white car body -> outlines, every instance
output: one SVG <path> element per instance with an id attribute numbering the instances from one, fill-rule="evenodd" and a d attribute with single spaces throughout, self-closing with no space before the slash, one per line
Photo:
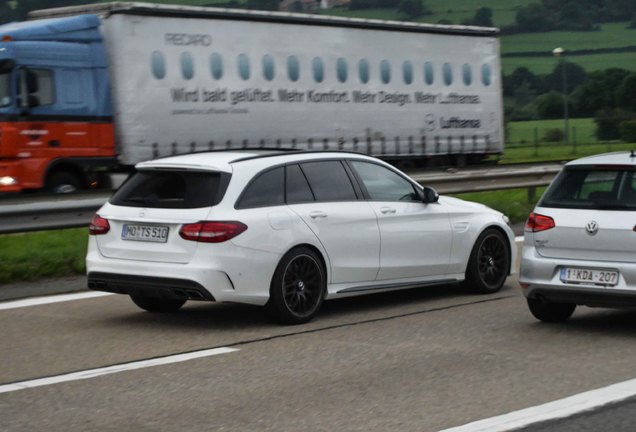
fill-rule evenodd
<path id="1" fill-rule="evenodd" d="M 513 234 L 504 215 L 485 206 L 449 197 L 440 197 L 438 202 L 426 203 L 421 200 L 387 201 L 360 198 L 333 202 L 310 202 L 246 208 L 237 208 L 246 188 L 258 173 L 277 167 L 313 162 L 336 161 L 351 163 L 367 163 L 390 171 L 405 179 L 422 195 L 422 188 L 390 165 L 368 156 L 338 152 L 275 152 L 241 151 L 204 153 L 171 157 L 137 164 L 137 171 L 187 170 L 201 172 L 220 172 L 231 176 L 223 197 L 217 205 L 187 209 L 151 208 L 141 206 L 125 206 L 106 203 L 96 214 L 109 222 L 109 231 L 103 235 L 91 235 L 86 259 L 89 288 L 129 294 L 138 288 L 145 292 L 161 287 L 190 300 L 211 300 L 266 305 L 269 300 L 273 277 L 283 257 L 294 248 L 305 247 L 315 252 L 324 263 L 326 278 L 324 298 L 328 299 L 433 284 L 464 281 L 472 249 L 479 237 L 487 228 L 501 233 L 509 254 L 505 276 L 512 271 L 516 250 Z M 179 233 L 183 225 L 198 221 L 238 221 L 247 226 L 246 230 L 227 241 L 216 243 L 205 243 L 184 240 Z M 123 224 L 168 227 L 169 233 L 165 243 L 123 240 Z"/>
<path id="2" fill-rule="evenodd" d="M 636 178 L 636 157 L 628 152 L 620 152 L 584 158 L 568 163 L 546 192 L 534 210 L 525 231 L 520 274 L 520 282 L 524 295 L 528 298 L 530 309 L 537 318 L 548 322 L 565 320 L 573 313 L 575 305 L 583 305 L 607 307 L 636 307 Z"/>

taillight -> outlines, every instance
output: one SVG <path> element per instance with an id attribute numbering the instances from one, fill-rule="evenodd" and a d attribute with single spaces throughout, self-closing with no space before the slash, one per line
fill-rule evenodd
<path id="1" fill-rule="evenodd" d="M 96 213 L 91 220 L 89 227 L 89 235 L 102 235 L 108 233 L 110 229 L 109 223 L 107 219 L 103 218 Z"/>
<path id="2" fill-rule="evenodd" d="M 553 218 L 539 214 L 534 213 L 530 213 L 525 226 L 525 230 L 534 232 L 538 232 L 547 230 L 555 227 L 556 226 Z"/>
<path id="3" fill-rule="evenodd" d="M 234 238 L 249 228 L 243 223 L 235 221 L 200 221 L 200 222 L 183 225 L 178 234 L 185 240 L 209 243 L 220 243 Z"/>

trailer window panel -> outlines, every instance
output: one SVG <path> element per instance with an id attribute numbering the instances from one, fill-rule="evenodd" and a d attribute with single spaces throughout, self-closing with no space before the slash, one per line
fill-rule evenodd
<path id="1" fill-rule="evenodd" d="M 299 61 L 297 57 L 293 55 L 287 57 L 287 64 L 288 78 L 294 82 L 298 81 L 300 74 L 300 65 Z"/>
<path id="2" fill-rule="evenodd" d="M 368 83 L 368 82 L 370 78 L 370 71 L 369 64 L 368 60 L 364 59 L 361 59 L 358 64 L 359 76 L 360 82 L 364 84 Z"/>
<path id="3" fill-rule="evenodd" d="M 163 53 L 159 51 L 153 51 L 151 55 L 151 68 L 152 74 L 155 79 L 161 80 L 165 78 L 166 74 L 166 65 L 165 58 Z"/>
<path id="4" fill-rule="evenodd" d="M 348 69 L 346 60 L 343 58 L 338 58 L 337 61 L 337 67 L 336 65 L 337 73 L 337 77 L 339 82 L 344 83 L 347 81 Z"/>
<path id="5" fill-rule="evenodd" d="M 318 83 L 321 83 L 324 79 L 324 64 L 321 58 L 317 57 L 315 57 L 312 62 L 312 66 L 314 81 Z"/>
<path id="6" fill-rule="evenodd" d="M 465 63 L 462 68 L 463 76 L 463 81 L 466 86 L 467 86 L 471 85 L 472 81 L 472 70 L 471 66 L 467 63 Z"/>
<path id="7" fill-rule="evenodd" d="M 413 81 L 413 67 L 411 62 L 406 60 L 403 64 L 403 79 L 405 84 L 410 85 Z"/>
<path id="8" fill-rule="evenodd" d="M 443 71 L 443 79 L 444 83 L 446 86 L 450 86 L 453 82 L 453 74 L 452 65 L 448 62 L 443 64 L 442 73 Z"/>
<path id="9" fill-rule="evenodd" d="M 382 60 L 380 66 L 380 71 L 381 79 L 384 84 L 388 84 L 391 80 L 391 69 L 390 64 L 388 60 Z"/>
<path id="10" fill-rule="evenodd" d="M 486 86 L 490 86 L 492 82 L 492 74 L 491 69 L 489 64 L 484 64 L 481 69 L 482 75 L 482 83 Z"/>
<path id="11" fill-rule="evenodd" d="M 223 75 L 223 61 L 221 55 L 218 53 L 213 53 L 210 57 L 210 69 L 212 77 L 216 80 L 220 80 Z"/>
<path id="12" fill-rule="evenodd" d="M 434 82 L 434 67 L 432 63 L 433 62 L 427 61 L 424 65 L 424 78 L 427 85 L 432 85 Z"/>
<path id="13" fill-rule="evenodd" d="M 264 78 L 268 81 L 272 81 L 274 77 L 275 73 L 275 67 L 274 60 L 272 56 L 268 54 L 266 54 L 263 58 L 263 74 Z"/>
<path id="14" fill-rule="evenodd" d="M 242 53 L 241 55 L 240 53 L 237 59 L 237 63 L 239 75 L 244 81 L 248 80 L 250 77 L 250 65 L 248 56 L 246 54 Z"/>
<path id="15" fill-rule="evenodd" d="M 183 78 L 186 80 L 191 80 L 194 76 L 194 60 L 191 54 L 187 52 L 183 52 L 180 57 L 181 70 Z"/>

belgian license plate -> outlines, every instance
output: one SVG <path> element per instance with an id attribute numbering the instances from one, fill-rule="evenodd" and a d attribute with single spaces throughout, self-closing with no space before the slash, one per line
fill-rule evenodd
<path id="1" fill-rule="evenodd" d="M 607 286 L 615 286 L 618 282 L 619 273 L 617 271 L 609 270 L 589 269 L 565 267 L 560 270 L 560 280 L 567 283 L 583 283 Z"/>
<path id="2" fill-rule="evenodd" d="M 122 230 L 121 238 L 124 240 L 166 243 L 168 238 L 169 228 L 166 226 L 152 225 L 124 224 Z"/>

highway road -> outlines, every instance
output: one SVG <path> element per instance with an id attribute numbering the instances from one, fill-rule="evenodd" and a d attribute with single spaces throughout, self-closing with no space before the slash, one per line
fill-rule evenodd
<path id="1" fill-rule="evenodd" d="M 39 305 L 0 309 L 0 431 L 438 431 L 536 406 L 636 378 L 636 312 L 578 308 L 570 322 L 558 325 L 542 324 L 529 315 L 514 275 L 499 294 L 483 296 L 467 294 L 454 284 L 326 302 L 317 319 L 305 325 L 288 327 L 270 323 L 260 308 L 234 304 L 188 303 L 178 314 L 158 315 L 140 311 L 127 297 L 112 295 Z M 633 430 L 633 399 L 607 409 L 594 411 L 602 425 L 620 409 L 623 423 L 631 428 L 612 427 L 613 431 Z M 552 425 L 573 424 L 580 416 L 524 429 L 528 431 L 566 430 Z"/>

